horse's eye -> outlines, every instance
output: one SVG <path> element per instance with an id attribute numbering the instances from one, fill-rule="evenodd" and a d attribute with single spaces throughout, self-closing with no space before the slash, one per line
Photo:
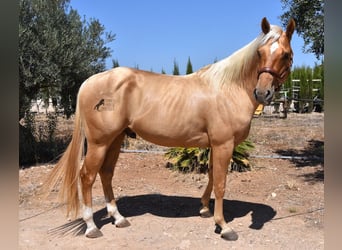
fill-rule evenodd
<path id="1" fill-rule="evenodd" d="M 257 54 L 260 59 L 261 56 L 261 52 L 258 50 L 257 49 Z"/>
<path id="2" fill-rule="evenodd" d="M 290 57 L 290 53 L 286 52 L 283 54 L 283 59 L 286 60 L 288 60 Z"/>

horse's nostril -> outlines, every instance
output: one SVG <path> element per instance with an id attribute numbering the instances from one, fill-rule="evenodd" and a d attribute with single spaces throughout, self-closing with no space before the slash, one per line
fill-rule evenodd
<path id="1" fill-rule="evenodd" d="M 271 95 L 271 91 L 269 90 L 267 90 L 265 98 L 266 97 L 267 98 Z"/>
<path id="2" fill-rule="evenodd" d="M 257 100 L 258 92 L 257 94 L 257 89 L 254 89 L 254 93 L 253 91 L 254 95 L 254 96 Z"/>

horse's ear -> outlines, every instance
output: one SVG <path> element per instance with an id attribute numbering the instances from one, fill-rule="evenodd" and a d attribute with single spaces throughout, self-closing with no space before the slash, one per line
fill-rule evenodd
<path id="1" fill-rule="evenodd" d="M 264 34 L 267 34 L 270 30 L 270 25 L 267 19 L 266 18 L 265 16 L 262 20 L 261 25 L 262 30 Z"/>
<path id="2" fill-rule="evenodd" d="M 287 36 L 289 40 L 291 40 L 293 33 L 295 29 L 295 22 L 293 18 L 291 18 L 287 26 L 286 32 L 286 36 Z"/>

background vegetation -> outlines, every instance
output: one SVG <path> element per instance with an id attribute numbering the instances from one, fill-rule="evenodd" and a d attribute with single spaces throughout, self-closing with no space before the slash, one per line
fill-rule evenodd
<path id="1" fill-rule="evenodd" d="M 53 104 L 61 109 L 68 118 L 75 110 L 77 92 L 82 82 L 91 75 L 99 72 L 105 70 L 105 59 L 111 56 L 111 49 L 105 45 L 115 39 L 115 35 L 105 32 L 105 28 L 97 19 L 86 20 L 81 18 L 77 11 L 71 8 L 68 0 L 56 0 L 52 1 L 38 0 L 19 0 L 19 93 L 20 97 L 19 110 L 19 120 L 25 116 L 29 110 L 32 100 L 41 99 L 47 104 L 50 97 L 53 101 Z"/>
<path id="2" fill-rule="evenodd" d="M 298 35 L 302 37 L 304 41 L 303 53 L 314 53 L 318 59 L 323 59 L 324 53 L 324 0 L 281 0 L 282 6 L 285 12 L 280 16 L 283 26 L 287 24 L 290 18 L 294 18 L 296 22 L 296 31 Z"/>

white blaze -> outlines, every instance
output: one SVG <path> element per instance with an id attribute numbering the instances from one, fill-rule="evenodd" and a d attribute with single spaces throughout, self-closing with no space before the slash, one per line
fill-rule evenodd
<path id="1" fill-rule="evenodd" d="M 270 51 L 272 55 L 277 48 L 278 50 L 279 45 L 278 42 L 275 42 L 271 45 L 270 50 Z"/>

